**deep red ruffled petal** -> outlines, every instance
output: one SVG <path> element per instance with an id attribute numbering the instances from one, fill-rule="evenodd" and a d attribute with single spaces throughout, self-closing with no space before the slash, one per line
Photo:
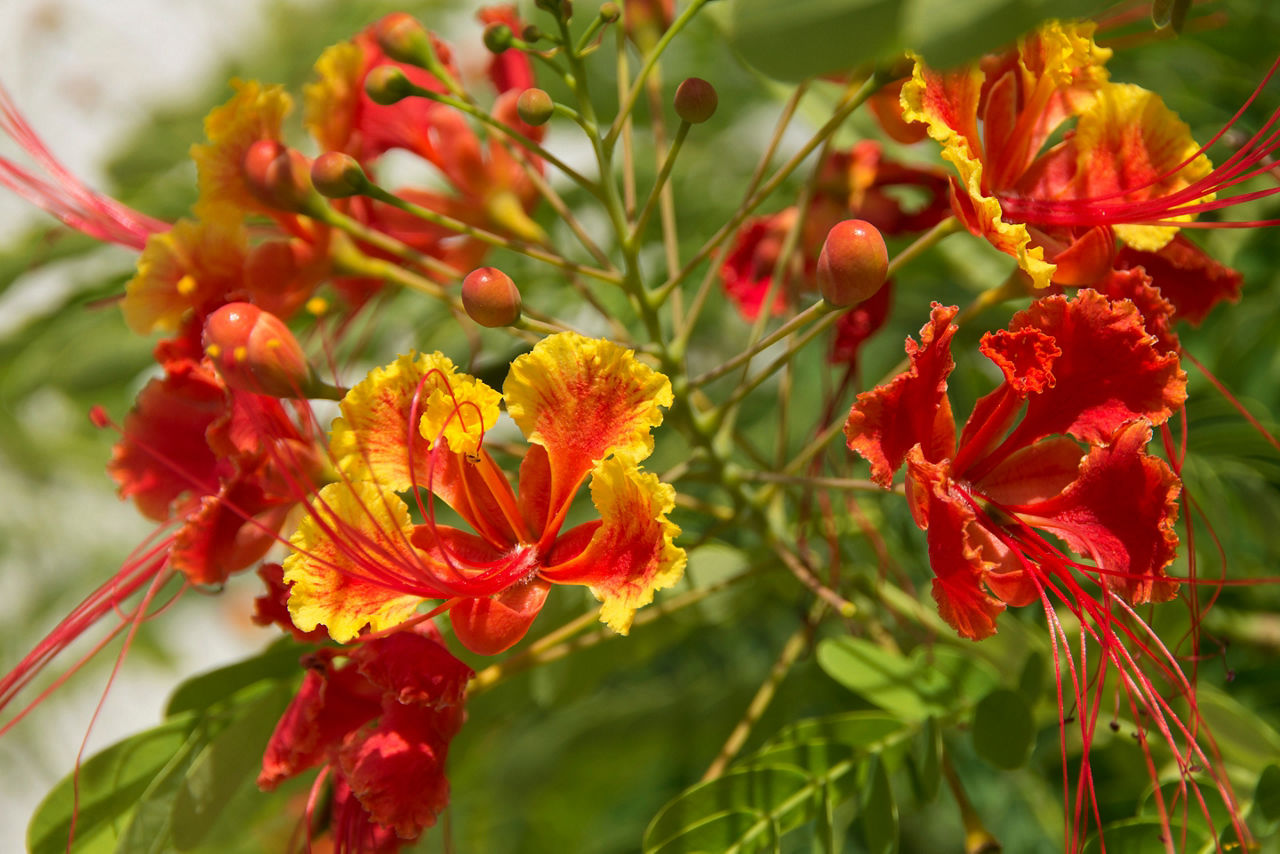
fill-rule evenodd
<path id="1" fill-rule="evenodd" d="M 1172 329 L 1176 311 L 1172 303 L 1152 284 L 1152 280 L 1143 267 L 1113 270 L 1093 286 L 1111 300 L 1129 299 L 1143 316 L 1145 329 L 1156 338 L 1157 348 L 1160 352 L 1177 352 L 1181 343 Z"/>
<path id="2" fill-rule="evenodd" d="M 980 344 L 980 351 L 995 363 L 1004 375 L 1006 382 L 1022 397 L 1053 387 L 1055 383 L 1053 368 L 1054 360 L 1062 354 L 1053 337 L 1038 329 L 1025 327 L 1015 330 L 1000 330 L 984 334 Z"/>
<path id="3" fill-rule="evenodd" d="M 467 682 L 473 674 L 472 669 L 454 656 L 442 643 L 439 632 L 429 623 L 423 623 L 411 630 L 400 631 L 360 644 L 352 650 L 351 659 L 365 678 L 385 695 L 403 704 L 413 704 L 436 710 L 462 706 Z"/>
<path id="4" fill-rule="evenodd" d="M 955 365 L 950 353 L 950 342 L 956 328 L 951 322 L 958 309 L 933 303 L 930 322 L 921 329 L 919 346 L 909 338 L 905 344 L 911 368 L 885 385 L 859 395 L 844 426 L 848 447 L 869 461 L 873 480 L 887 488 L 912 447 L 921 445 L 925 459 L 935 461 L 952 456 L 955 444 L 955 426 L 946 394 L 947 379 Z"/>
<path id="5" fill-rule="evenodd" d="M 1081 465 L 1077 479 L 1060 494 L 1045 501 L 1007 508 L 1037 527 L 1048 529 L 1062 537 L 1072 549 L 1095 560 L 1107 585 L 1132 604 L 1165 601 L 1175 596 L 1179 585 L 1166 577 L 1164 570 L 1174 558 L 1178 541 L 1174 528 L 1178 510 L 1179 480 L 1162 460 L 1144 453 L 1152 433 L 1150 423 L 1137 419 L 1121 427 L 1108 444 L 1093 448 Z"/>
<path id="6" fill-rule="evenodd" d="M 1202 322 L 1212 308 L 1222 301 L 1239 302 L 1243 274 L 1216 261 L 1185 236 L 1180 234 L 1158 252 L 1143 252 L 1125 247 L 1117 256 L 1116 266 L 1123 269 L 1143 267 L 1162 296 L 1174 305 L 1174 320 L 1184 320 L 1197 325 Z"/>

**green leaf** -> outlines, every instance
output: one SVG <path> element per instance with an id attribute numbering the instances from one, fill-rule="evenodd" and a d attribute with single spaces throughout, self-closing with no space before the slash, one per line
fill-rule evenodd
<path id="1" fill-rule="evenodd" d="M 937 68 L 948 68 L 974 59 L 985 53 L 999 50 L 1048 19 L 1086 17 L 1108 5 L 1098 0 L 968 0 L 960 4 L 952 0 L 906 0 L 903 5 L 901 40 L 904 46 L 921 54 L 927 63 Z"/>
<path id="2" fill-rule="evenodd" d="M 160 854 L 171 849 L 172 805 L 185 773 L 198 751 L 207 743 L 208 735 L 206 727 L 196 729 L 160 772 L 155 777 L 139 799 L 125 831 L 121 836 L 115 848 L 116 854 Z"/>
<path id="3" fill-rule="evenodd" d="M 714 780 L 696 785 L 665 806 L 651 822 L 644 835 L 644 852 L 668 852 L 709 850 L 722 851 L 736 844 L 744 850 L 760 850 L 760 846 L 813 817 L 818 794 L 810 777 L 799 769 L 785 766 L 766 766 L 736 769 Z"/>
<path id="4" fill-rule="evenodd" d="M 184 716 L 133 736 L 108 748 L 84 762 L 78 775 L 70 775 L 57 784 L 38 808 L 28 827 L 27 843 L 30 854 L 65 854 L 74 812 L 76 831 L 74 851 L 81 851 L 101 831 L 111 832 L 113 827 L 123 827 L 125 820 L 156 777 L 185 745 L 196 726 L 194 716 Z"/>
<path id="5" fill-rule="evenodd" d="M 868 786 L 862 805 L 860 820 L 867 850 L 871 854 L 894 854 L 898 848 L 898 812 L 885 765 L 879 756 L 871 761 L 867 782 Z"/>
<path id="6" fill-rule="evenodd" d="M 1272 764 L 1265 768 L 1259 778 L 1254 799 L 1254 807 L 1266 821 L 1275 821 L 1280 818 L 1280 765 Z"/>
<path id="7" fill-rule="evenodd" d="M 1103 849 L 1101 840 L 1105 840 L 1105 854 L 1164 854 L 1167 850 L 1165 839 L 1167 833 L 1158 820 L 1144 818 L 1128 820 L 1107 825 L 1100 834 L 1089 839 L 1082 850 L 1082 854 L 1102 854 Z M 1206 843 L 1206 838 L 1193 828 L 1187 832 L 1187 845 L 1180 850 L 1195 851 Z M 1175 827 L 1172 832 L 1179 837 L 1181 832 Z"/>
<path id="8" fill-rule="evenodd" d="M 174 846 L 180 851 L 189 850 L 199 844 L 211 829 L 226 805 L 241 787 L 253 780 L 261 766 L 263 752 L 273 730 L 293 694 L 284 684 L 275 686 L 257 701 L 244 707 L 242 713 L 201 751 L 192 763 L 177 791 L 172 810 Z"/>
<path id="9" fill-rule="evenodd" d="M 917 800 L 922 804 L 929 803 L 936 797 L 940 787 L 941 775 L 940 757 L 942 748 L 941 741 L 941 731 L 933 717 L 926 720 L 925 726 L 915 740 L 916 752 L 910 765 L 912 783 Z"/>
<path id="10" fill-rule="evenodd" d="M 1025 660 L 1018 682 L 1018 692 L 1029 706 L 1034 706 L 1043 691 L 1048 671 L 1045 657 L 1039 651 L 1032 651 Z"/>
<path id="11" fill-rule="evenodd" d="M 751 65 L 771 77 L 794 81 L 848 69 L 875 61 L 893 52 L 898 42 L 900 0 L 792 0 L 783 4 L 772 0 L 731 0 L 727 15 L 727 35 L 730 45 Z"/>
<path id="12" fill-rule="evenodd" d="M 1238 765 L 1252 773 L 1260 774 L 1267 765 L 1280 761 L 1280 735 L 1253 712 L 1247 709 L 1231 696 L 1211 686 L 1201 684 L 1198 688 L 1197 703 L 1200 714 L 1215 739 L 1220 753 L 1225 761 Z"/>
<path id="13" fill-rule="evenodd" d="M 289 638 L 283 638 L 270 646 L 259 655 L 197 676 L 185 681 L 175 689 L 167 704 L 166 717 L 172 717 L 190 711 L 201 711 L 226 700 L 236 693 L 252 685 L 265 681 L 291 680 L 300 676 L 302 671 L 299 660 L 306 649 Z"/>
<path id="14" fill-rule="evenodd" d="M 865 640 L 848 636 L 823 640 L 817 650 L 817 662 L 828 675 L 874 704 L 893 713 L 904 720 L 920 721 L 930 716 L 944 716 L 966 705 L 968 698 L 984 693 L 998 683 L 998 678 L 989 666 L 974 657 L 945 646 L 916 650 L 909 659 Z"/>
<path id="15" fill-rule="evenodd" d="M 996 689 L 981 700 L 975 710 L 972 729 L 974 747 L 978 754 L 995 767 L 1008 770 L 1020 767 L 1028 760 L 1034 742 L 1035 726 L 1031 711 L 1026 701 L 1020 693 L 1007 689 Z"/>

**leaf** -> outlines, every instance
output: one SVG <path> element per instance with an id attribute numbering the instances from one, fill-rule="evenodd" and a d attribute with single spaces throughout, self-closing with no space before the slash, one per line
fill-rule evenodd
<path id="1" fill-rule="evenodd" d="M 1043 691 L 1048 671 L 1045 657 L 1039 651 L 1033 651 L 1027 656 L 1019 677 L 1017 690 L 1029 706 L 1034 706 Z"/>
<path id="2" fill-rule="evenodd" d="M 730 44 L 750 64 L 769 76 L 792 81 L 850 69 L 856 66 L 873 62 L 893 52 L 898 42 L 900 0 L 792 0 L 783 4 L 772 0 L 732 0 L 727 13 L 727 37 Z"/>
<path id="3" fill-rule="evenodd" d="M 972 729 L 975 751 L 988 762 L 998 768 L 1009 770 L 1021 767 L 1028 759 L 1034 742 L 1035 726 L 1031 711 L 1026 701 L 1020 693 L 1006 689 L 996 689 L 981 700 L 975 710 Z"/>
<path id="4" fill-rule="evenodd" d="M 950 0 L 907 0 L 903 5 L 901 40 L 903 46 L 919 53 L 935 68 L 947 68 L 975 59 L 983 54 L 1003 48 L 1047 19 L 1086 17 L 1108 5 L 1098 0 L 969 0 L 961 4 Z"/>
<path id="5" fill-rule="evenodd" d="M 1208 685 L 1200 685 L 1197 694 L 1197 705 L 1202 718 L 1214 737 L 1223 759 L 1259 775 L 1266 766 L 1280 760 L 1280 735 L 1260 718 L 1229 695 Z"/>
<path id="6" fill-rule="evenodd" d="M 942 748 L 941 739 L 941 731 L 934 718 L 929 718 L 915 741 L 917 747 L 920 752 L 913 757 L 914 761 L 910 764 L 911 778 L 917 800 L 922 804 L 931 802 L 936 796 L 940 787 L 941 775 L 940 757 Z"/>
<path id="7" fill-rule="evenodd" d="M 78 775 L 69 775 L 57 784 L 37 809 L 28 827 L 27 843 L 30 854 L 65 854 L 74 811 L 76 831 L 74 851 L 78 851 L 99 831 L 123 825 L 125 819 L 155 778 L 185 745 L 196 726 L 194 716 L 184 716 L 135 735 L 108 748 L 84 762 Z M 77 787 L 79 796 L 77 807 L 75 793 Z"/>
<path id="8" fill-rule="evenodd" d="M 282 638 L 257 656 L 188 679 L 175 689 L 167 704 L 166 717 L 172 717 L 190 711 L 201 711 L 226 700 L 236 693 L 254 684 L 265 681 L 288 680 L 299 677 L 302 671 L 298 661 L 306 648 L 287 638 Z"/>
<path id="9" fill-rule="evenodd" d="M 760 844 L 812 818 L 817 795 L 811 778 L 799 769 L 785 766 L 766 766 L 736 769 L 716 779 L 693 786 L 663 808 L 651 822 L 644 835 L 644 852 L 665 852 L 711 850 L 720 851 L 738 844 L 744 850 L 759 850 Z"/>
<path id="10" fill-rule="evenodd" d="M 1260 776 L 1255 793 L 1254 807 L 1266 821 L 1275 821 L 1280 818 L 1280 765 L 1272 764 L 1266 767 Z"/>
<path id="11" fill-rule="evenodd" d="M 211 829 L 226 805 L 242 786 L 254 779 L 261 765 L 263 752 L 273 730 L 293 694 L 282 684 L 274 687 L 254 703 L 246 705 L 242 713 L 201 751 L 192 763 L 177 791 L 172 808 L 173 842 L 178 851 L 189 850 L 199 844 Z"/>
<path id="12" fill-rule="evenodd" d="M 861 639 L 846 636 L 822 641 L 817 650 L 817 662 L 829 676 L 874 704 L 893 713 L 904 720 L 920 721 L 932 715 L 945 716 L 968 704 L 967 698 L 986 692 L 999 681 L 989 666 L 973 657 L 944 646 L 916 650 L 910 659 Z"/>
<path id="13" fill-rule="evenodd" d="M 871 761 L 868 777 L 868 788 L 862 804 L 860 822 L 869 854 L 892 854 L 898 850 L 898 812 L 885 765 L 879 756 Z"/>
<path id="14" fill-rule="evenodd" d="M 158 854 L 171 849 L 172 805 L 184 775 L 198 751 L 207 743 L 208 734 L 204 728 L 197 728 L 154 779 L 141 796 L 125 830 L 114 849 L 119 854 Z"/>

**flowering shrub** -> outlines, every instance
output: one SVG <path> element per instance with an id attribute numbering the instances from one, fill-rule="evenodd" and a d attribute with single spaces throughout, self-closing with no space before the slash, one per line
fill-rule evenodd
<path id="1" fill-rule="evenodd" d="M 1280 821 L 1280 737 L 1264 716 L 1280 498 L 1267 383 L 1232 362 L 1261 359 L 1273 333 L 1276 97 L 1264 62 L 1238 113 L 1184 120 L 1141 79 L 1141 56 L 1186 57 L 1197 39 L 1234 38 L 1238 19 L 1188 3 L 1066 4 L 1055 21 L 1013 2 L 932 22 L 923 3 L 792 6 L 753 1 L 538 3 L 481 9 L 469 31 L 437 33 L 431 15 L 387 14 L 318 52 L 297 125 L 285 85 L 238 78 L 190 148 L 196 179 L 186 216 L 139 212 L 76 181 L 1 92 L 0 124 L 31 160 L 0 159 L 0 182 L 89 237 L 136 253 L 133 271 L 104 289 L 133 336 L 156 337 L 127 412 L 94 405 L 91 422 L 116 436 L 106 471 L 157 532 L 87 592 L 0 680 L 1 738 L 118 635 L 118 669 L 137 637 L 204 593 L 251 591 L 235 608 L 275 638 L 259 656 L 178 684 L 159 724 L 77 764 L 31 819 L 30 850 L 528 851 L 1039 850 L 1260 850 Z"/>

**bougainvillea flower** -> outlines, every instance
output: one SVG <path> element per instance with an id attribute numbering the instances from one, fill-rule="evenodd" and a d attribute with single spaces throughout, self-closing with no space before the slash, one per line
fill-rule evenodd
<path id="1" fill-rule="evenodd" d="M 449 787 L 444 773 L 449 744 L 463 723 L 466 684 L 474 673 L 446 649 L 433 625 L 427 623 L 342 649 L 321 649 L 309 657 L 309 665 L 301 687 L 278 724 L 266 748 L 258 784 L 266 790 L 310 768 L 325 766 L 316 786 L 332 775 L 333 792 L 329 826 L 337 852 L 394 851 L 433 825 L 448 801 Z"/>
<path id="2" fill-rule="evenodd" d="M 953 208 L 967 227 L 1016 259 L 1037 286 L 1089 284 L 1112 268 L 1114 236 L 1135 249 L 1153 253 L 1170 241 L 1178 225 L 1197 210 L 1191 202 L 1211 200 L 1220 180 L 1182 122 L 1154 94 L 1135 86 L 1110 82 L 1104 65 L 1111 53 L 1092 42 L 1093 24 L 1048 23 L 1019 41 L 1014 50 L 953 71 L 937 72 L 918 62 L 901 95 L 905 118 L 924 123 L 958 173 L 952 188 Z M 1045 148 L 1050 139 L 1071 118 L 1077 124 L 1061 141 Z"/>
<path id="3" fill-rule="evenodd" d="M 636 610 L 682 575 L 686 554 L 672 543 L 679 529 L 666 518 L 674 504 L 674 490 L 637 465 L 652 451 L 651 429 L 662 423 L 661 409 L 673 401 L 669 381 L 611 342 L 562 333 L 547 338 L 512 363 L 502 395 L 456 369 L 442 354 L 404 356 L 353 387 L 341 404 L 342 417 L 335 421 L 330 449 L 343 478 L 321 489 L 291 542 L 295 552 L 285 560 L 285 580 L 292 584 L 289 606 L 296 627 L 308 632 L 322 623 L 336 641 L 349 641 L 367 625 L 377 632 L 406 620 L 425 599 L 447 600 L 455 633 L 471 650 L 489 655 L 509 647 L 524 635 L 553 584 L 585 584 L 602 603 L 601 621 L 625 634 Z M 497 420 L 503 398 L 509 414 L 531 444 L 520 468 L 518 495 L 481 441 Z M 587 479 L 599 519 L 562 531 L 571 503 Z M 447 503 L 471 528 L 471 532 L 436 523 L 434 500 Z M 410 490 L 424 521 L 415 524 L 400 494 Z"/>

